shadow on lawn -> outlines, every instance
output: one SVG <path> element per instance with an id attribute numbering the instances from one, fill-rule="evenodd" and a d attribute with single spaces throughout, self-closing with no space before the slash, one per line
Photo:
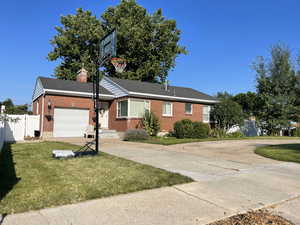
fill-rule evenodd
<path id="1" fill-rule="evenodd" d="M 13 156 L 11 148 L 11 144 L 7 143 L 6 143 L 3 148 L 1 153 L 0 154 L 0 201 L 8 194 L 19 181 L 21 178 L 16 177 L 15 164 L 13 160 Z"/>

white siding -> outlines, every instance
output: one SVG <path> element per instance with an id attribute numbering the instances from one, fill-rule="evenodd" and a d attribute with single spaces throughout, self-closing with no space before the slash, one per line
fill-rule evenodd
<path id="1" fill-rule="evenodd" d="M 100 81 L 100 85 L 112 93 L 117 97 L 122 97 L 128 95 L 128 92 L 126 90 L 115 83 L 108 78 L 106 77 L 102 77 L 104 78 Z"/>
<path id="2" fill-rule="evenodd" d="M 44 90 L 41 82 L 39 78 L 36 82 L 36 83 L 33 94 L 32 99 L 33 101 L 41 95 L 43 94 Z"/>

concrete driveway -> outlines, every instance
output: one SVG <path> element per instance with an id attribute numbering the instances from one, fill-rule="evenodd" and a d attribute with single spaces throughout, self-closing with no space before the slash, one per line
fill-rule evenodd
<path id="1" fill-rule="evenodd" d="M 300 225 L 300 164 L 275 161 L 258 156 L 253 153 L 254 149 L 258 146 L 269 144 L 300 143 L 300 140 L 263 140 L 229 141 L 194 143 L 171 146 L 164 146 L 124 142 L 114 140 L 101 142 L 101 150 L 108 153 L 132 160 L 189 176 L 193 178 L 196 182 L 157 189 L 116 196 L 70 205 L 21 214 L 12 215 L 5 218 L 3 225 L 9 225 L 16 224 L 29 225 L 51 224 L 55 225 L 86 224 L 93 225 L 104 224 L 127 225 L 180 225 L 205 224 L 239 213 L 260 208 L 267 208 Z M 79 140 L 69 140 L 64 141 L 80 144 Z"/>
<path id="2" fill-rule="evenodd" d="M 191 177 L 197 182 L 190 184 L 180 186 L 179 189 L 184 192 L 222 208 L 227 210 L 232 213 L 242 212 L 247 210 L 265 207 L 271 207 L 271 209 L 291 220 L 296 224 L 300 224 L 300 179 L 300 164 L 278 161 L 262 157 L 253 152 L 259 146 L 275 144 L 300 143 L 300 140 L 240 140 L 238 141 L 226 141 L 206 142 L 183 144 L 168 146 L 153 145 L 136 143 L 103 143 L 102 147 L 102 151 L 132 160 L 142 163 L 147 164 L 170 171 L 179 173 Z"/>
<path id="3" fill-rule="evenodd" d="M 254 153 L 254 150 L 259 146 L 272 144 L 295 143 L 300 143 L 300 140 L 242 140 L 238 141 L 222 141 L 206 142 L 183 144 L 167 146 L 127 142 L 106 142 L 101 145 L 101 151 L 102 151 L 138 162 L 150 165 L 170 171 L 180 173 L 192 177 L 194 180 L 199 181 L 222 179 L 227 176 L 232 176 L 242 174 L 254 173 L 259 170 L 263 170 L 262 171 L 288 167 L 298 166 L 297 164 L 281 162 L 262 157 Z"/>

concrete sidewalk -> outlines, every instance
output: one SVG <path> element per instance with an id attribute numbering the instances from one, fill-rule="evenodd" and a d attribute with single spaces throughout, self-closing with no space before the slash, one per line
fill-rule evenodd
<path id="1" fill-rule="evenodd" d="M 122 195 L 70 205 L 42 210 L 21 214 L 9 215 L 3 220 L 3 225 L 41 225 L 45 224 L 54 225 L 94 225 L 98 224 L 125 225 L 168 225 L 205 224 L 238 213 L 253 209 L 261 208 L 276 205 L 283 215 L 288 214 L 290 201 L 297 199 L 300 195 L 300 179 L 298 179 L 300 172 L 299 165 L 286 163 L 279 168 L 270 170 L 266 169 L 250 174 L 238 174 L 221 179 L 217 179 L 151 190 Z M 299 215 L 290 215 L 295 217 L 292 220 L 297 221 Z M 298 205 L 298 202 L 292 204 Z"/>

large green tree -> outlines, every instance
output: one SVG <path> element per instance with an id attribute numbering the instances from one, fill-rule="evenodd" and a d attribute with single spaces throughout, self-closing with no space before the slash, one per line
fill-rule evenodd
<path id="1" fill-rule="evenodd" d="M 230 99 L 222 98 L 219 103 L 213 106 L 211 112 L 211 121 L 214 121 L 217 128 L 222 129 L 227 132 L 232 126 L 238 125 L 236 126 L 240 126 L 243 124 L 244 120 L 244 114 L 242 110 L 242 107 L 236 102 Z"/>
<path id="2" fill-rule="evenodd" d="M 246 117 L 255 116 L 257 113 L 258 109 L 257 94 L 249 91 L 245 93 L 240 93 L 232 97 L 232 100 L 240 104 Z"/>
<path id="3" fill-rule="evenodd" d="M 229 93 L 225 91 L 223 92 L 217 92 L 216 97 L 218 100 L 232 99 L 233 97 L 233 95 L 229 94 Z"/>
<path id="4" fill-rule="evenodd" d="M 8 114 L 32 114 L 32 113 L 29 109 L 29 108 L 28 104 L 19 105 L 15 105 L 11 99 L 9 98 L 1 102 L 0 103 L 0 109 L 3 104 L 5 107 L 5 113 Z"/>
<path id="5" fill-rule="evenodd" d="M 163 82 L 167 79 L 168 71 L 174 67 L 176 58 L 180 54 L 186 53 L 186 49 L 178 44 L 180 37 L 180 31 L 176 25 L 176 21 L 165 19 L 160 8 L 153 14 L 148 13 L 145 8 L 137 4 L 135 0 L 121 0 L 120 4 L 114 7 L 110 7 L 102 14 L 101 19 L 97 19 L 90 11 L 86 11 L 79 9 L 75 15 L 63 16 L 61 19 L 62 27 L 56 27 L 57 33 L 51 42 L 54 48 L 48 55 L 48 60 L 61 60 L 60 64 L 56 69 L 55 76 L 62 79 L 75 79 L 77 71 L 83 66 L 87 68 L 91 76 L 95 68 L 95 61 L 99 58 L 98 54 L 99 42 L 100 38 L 116 27 L 118 33 L 117 48 L 117 56 L 127 60 L 127 67 L 125 73 L 116 73 L 110 62 L 105 65 L 105 72 L 111 76 L 127 79 L 155 82 Z"/>
<path id="6" fill-rule="evenodd" d="M 257 102 L 259 105 L 260 110 L 258 112 L 257 117 L 259 120 L 261 127 L 266 130 L 268 134 L 272 135 L 277 134 L 282 128 L 286 128 L 290 126 L 290 122 L 299 120 L 298 116 L 300 112 L 297 104 L 297 93 L 296 95 L 297 78 L 291 58 L 290 50 L 282 44 L 278 44 L 271 48 L 271 58 L 268 62 L 261 56 L 254 65 L 254 68 L 257 74 L 257 91 L 258 97 Z"/>
<path id="7" fill-rule="evenodd" d="M 61 16 L 61 22 L 62 26 L 55 27 L 57 33 L 51 41 L 53 49 L 48 55 L 48 59 L 52 61 L 59 60 L 61 61 L 55 70 L 55 76 L 60 79 L 75 80 L 78 71 L 83 67 L 90 72 L 88 74 L 89 77 L 95 73 L 96 67 L 96 61 L 99 56 L 99 52 L 98 50 L 100 38 L 104 35 L 104 32 L 100 22 L 90 11 L 85 11 L 81 9 L 78 9 L 75 15 Z"/>

